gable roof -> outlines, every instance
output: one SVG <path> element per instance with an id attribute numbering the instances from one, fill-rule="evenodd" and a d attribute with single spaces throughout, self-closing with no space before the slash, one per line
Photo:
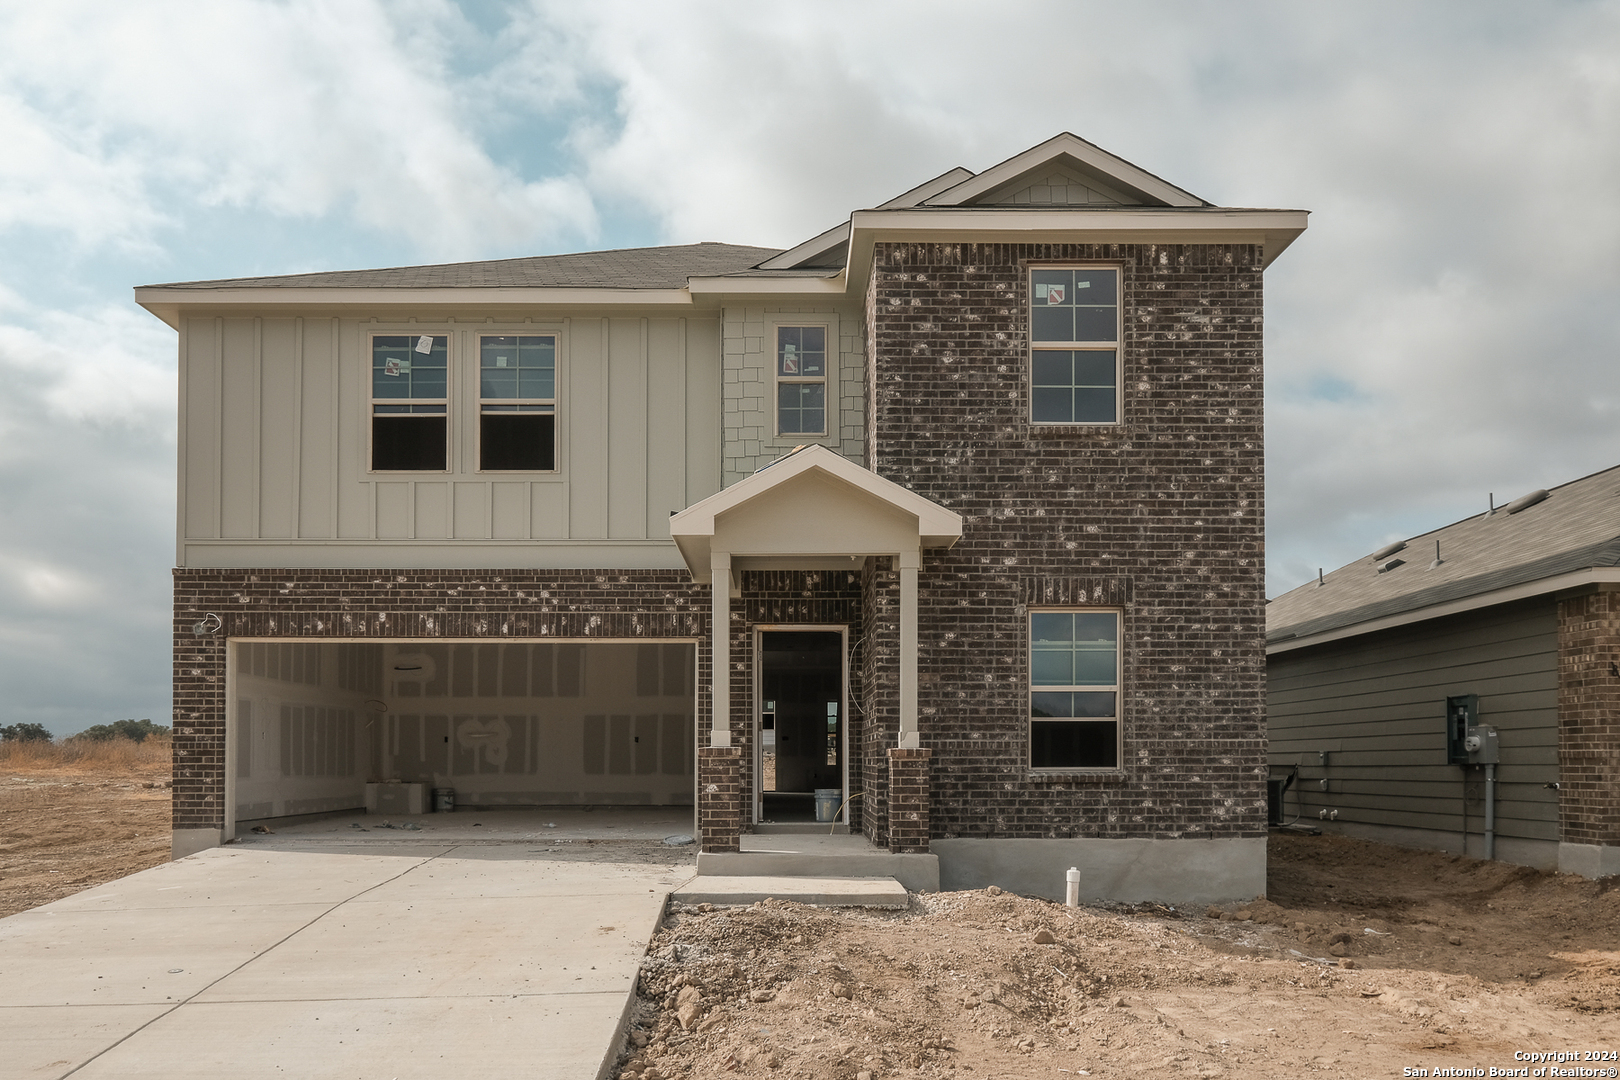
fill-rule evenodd
<path id="1" fill-rule="evenodd" d="M 1386 548 L 1324 576 L 1274 599 L 1267 607 L 1267 652 L 1278 652 L 1428 618 L 1606 580 L 1620 581 L 1620 470 L 1617 466 L 1462 520 Z M 1434 565 L 1438 542 L 1440 562 Z"/>
<path id="2" fill-rule="evenodd" d="M 910 538 L 919 548 L 951 547 L 962 535 L 962 516 L 819 445 L 811 444 L 795 448 L 742 480 L 670 516 L 670 533 L 697 583 L 712 581 L 710 554 L 716 538 L 724 538 L 726 515 L 758 500 L 768 499 L 775 490 L 794 487 L 801 479 L 816 478 L 829 482 L 834 488 L 858 496 L 865 505 L 864 513 L 892 512 L 916 522 Z M 835 523 L 843 555 L 896 554 L 888 548 L 872 550 L 865 545 L 860 521 L 844 519 Z M 792 545 L 786 550 L 737 552 L 741 555 L 766 556 L 804 554 L 807 549 Z M 813 504 L 804 508 L 814 515 L 818 510 Z"/>
<path id="3" fill-rule="evenodd" d="M 182 310 L 296 309 L 310 312 L 439 306 L 714 306 L 733 296 L 811 297 L 858 296 L 865 290 L 874 243 L 1045 242 L 1123 244 L 1237 243 L 1259 245 L 1266 267 L 1307 228 L 1307 211 L 1219 208 L 1071 134 L 1062 133 L 977 175 L 956 167 L 870 210 L 853 210 L 849 220 L 788 250 L 717 243 L 638 248 L 471 262 L 166 283 L 137 287 L 135 301 L 172 326 L 179 327 Z"/>
<path id="4" fill-rule="evenodd" d="M 1094 188 L 1103 198 L 1092 201 L 1128 205 L 1171 207 L 1208 207 L 1214 205 L 1070 133 L 1064 132 L 923 201 L 926 206 L 1008 205 L 1004 199 L 1057 170 L 1070 175 Z"/>
<path id="5" fill-rule="evenodd" d="M 723 275 L 750 269 L 777 253 L 779 249 L 706 242 L 698 244 L 636 248 L 472 262 L 170 283 L 145 287 L 196 290 L 254 288 L 523 288 L 546 287 L 625 289 L 681 289 L 690 277 Z"/>

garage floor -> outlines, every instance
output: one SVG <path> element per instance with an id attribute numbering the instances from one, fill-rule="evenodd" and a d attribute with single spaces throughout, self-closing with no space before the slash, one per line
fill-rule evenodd
<path id="1" fill-rule="evenodd" d="M 461 808 L 453 812 L 416 815 L 386 815 L 358 812 L 303 822 L 269 820 L 264 824 L 274 832 L 268 838 L 244 828 L 238 833 L 242 842 L 258 843 L 265 839 L 288 841 L 292 840 L 393 841 L 404 837 L 449 841 L 552 842 L 564 840 L 659 840 L 679 834 L 692 835 L 696 824 L 691 807 L 514 810 Z"/>
<path id="2" fill-rule="evenodd" d="M 204 852 L 0 921 L 0 1077 L 174 1077 L 431 1078 L 482 1076 L 598 1077 L 609 1062 L 642 958 L 668 892 L 692 875 L 688 859 L 650 863 L 630 856 L 645 844 L 584 843 L 600 836 L 552 815 L 537 823 L 458 813 L 419 834 L 381 840 L 370 826 L 350 842 L 348 821 L 311 823 L 314 836 L 272 835 Z M 544 846 L 498 834 L 543 829 Z M 667 824 L 653 815 L 634 828 L 663 837 Z M 459 842 L 464 827 L 478 839 Z"/>

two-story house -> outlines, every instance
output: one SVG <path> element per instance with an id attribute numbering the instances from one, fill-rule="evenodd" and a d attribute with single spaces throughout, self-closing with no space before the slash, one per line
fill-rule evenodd
<path id="1" fill-rule="evenodd" d="M 891 850 L 935 852 L 946 887 L 990 882 L 1050 894 L 1071 864 L 1089 875 L 1088 895 L 1233 898 L 1263 892 L 1265 857 L 1262 272 L 1307 225 L 1304 211 L 1220 208 L 1067 133 L 978 174 L 957 168 L 786 251 L 712 243 L 459 264 L 156 285 L 137 289 L 137 301 L 179 331 L 179 492 L 175 587 L 175 854 L 220 843 L 245 823 L 356 808 L 368 781 L 415 780 L 454 787 L 458 803 L 481 807 L 691 805 L 705 852 L 735 850 L 740 829 L 808 812 L 813 791 L 837 791 L 840 822 Z"/>

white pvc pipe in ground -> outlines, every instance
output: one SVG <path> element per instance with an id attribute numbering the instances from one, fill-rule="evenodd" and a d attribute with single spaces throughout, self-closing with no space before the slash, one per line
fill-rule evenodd
<path id="1" fill-rule="evenodd" d="M 1071 867 L 1066 873 L 1066 906 L 1077 907 L 1079 898 L 1080 873 L 1077 868 Z"/>

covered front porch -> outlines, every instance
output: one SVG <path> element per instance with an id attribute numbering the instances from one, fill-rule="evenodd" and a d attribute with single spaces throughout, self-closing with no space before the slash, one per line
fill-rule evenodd
<path id="1" fill-rule="evenodd" d="M 918 581 L 926 550 L 948 548 L 962 536 L 960 516 L 817 445 L 797 449 L 743 481 L 672 516 L 671 533 L 696 583 L 711 585 L 710 715 L 698 734 L 698 806 L 701 874 L 771 873 L 770 867 L 835 867 L 894 877 L 872 854 L 929 856 L 930 749 L 923 747 L 918 722 Z M 837 791 L 838 821 L 783 823 L 787 799 L 772 796 L 773 764 L 778 787 L 791 776 L 814 777 L 816 789 Z M 773 647 L 779 655 L 796 648 L 801 657 L 780 670 L 810 674 L 810 716 L 795 719 L 785 678 L 771 679 Z M 903 871 L 920 888 L 937 881 L 937 862 L 932 872 Z M 761 600 L 759 582 L 776 581 L 780 592 Z M 855 835 L 837 836 L 846 822 Z"/>

